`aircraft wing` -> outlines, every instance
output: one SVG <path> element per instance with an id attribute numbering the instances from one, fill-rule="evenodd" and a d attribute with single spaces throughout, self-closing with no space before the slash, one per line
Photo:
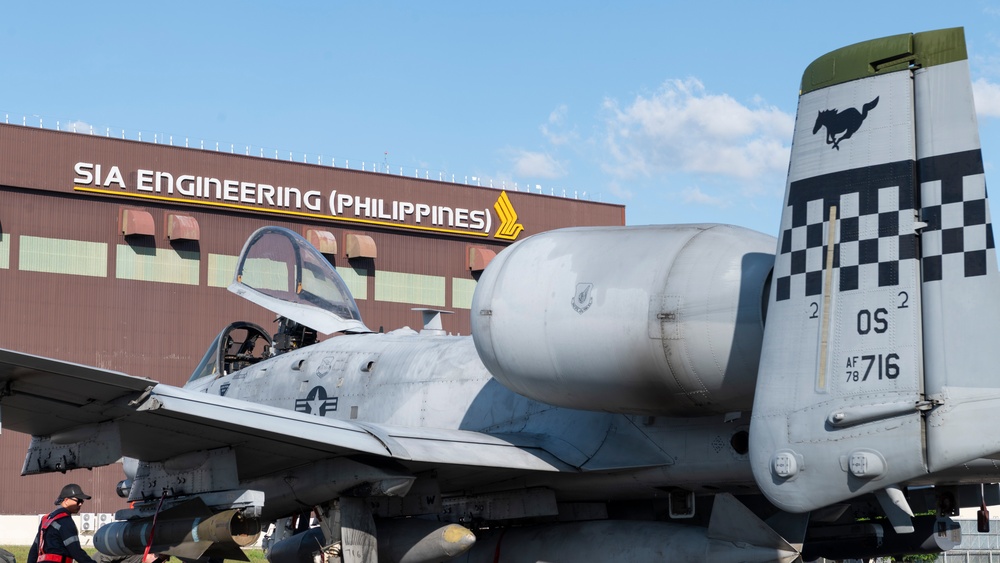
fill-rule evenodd
<path id="1" fill-rule="evenodd" d="M 153 380 L 131 376 L 122 373 L 0 349 L 0 424 L 7 428 L 33 435 L 49 435 L 65 431 L 78 426 L 97 423 L 126 415 L 132 410 L 127 403 L 157 383 Z"/>
<path id="2" fill-rule="evenodd" d="M 502 438 L 478 432 L 444 429 L 401 428 L 367 423 L 352 423 L 178 388 L 161 384 L 155 387 L 136 412 L 147 429 L 160 433 L 180 433 L 184 441 L 183 449 L 199 450 L 234 445 L 240 450 L 255 451 L 271 459 L 277 454 L 287 458 L 299 458 L 304 461 L 337 455 L 364 453 L 392 458 L 400 461 L 553 471 L 568 467 L 543 450 L 532 447 L 530 440 L 517 441 L 506 436 Z M 134 457 L 150 460 L 152 453 L 136 447 Z M 201 435 L 192 449 L 189 432 Z M 241 472 L 247 466 L 240 459 Z"/>
<path id="3" fill-rule="evenodd" d="M 5 429 L 31 434 L 35 438 L 24 470 L 26 474 L 108 464 L 125 455 L 146 461 L 166 460 L 186 453 L 229 447 L 235 451 L 242 478 L 263 475 L 334 456 L 366 454 L 417 464 L 458 465 L 538 471 L 556 471 L 573 469 L 540 447 L 532 437 L 497 436 L 461 430 L 405 428 L 341 421 L 160 384 L 148 379 L 0 349 L 0 425 Z M 93 441 L 120 445 L 105 453 L 94 463 Z M 64 458 L 64 465 L 47 465 L 45 459 Z M 51 456 L 52 449 L 70 452 Z"/>

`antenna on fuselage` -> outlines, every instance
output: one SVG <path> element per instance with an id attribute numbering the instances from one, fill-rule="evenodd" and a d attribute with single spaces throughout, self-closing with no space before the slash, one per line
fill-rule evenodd
<path id="1" fill-rule="evenodd" d="M 412 311 L 420 311 L 423 316 L 423 327 L 419 334 L 432 335 L 445 335 L 447 334 L 443 327 L 441 314 L 453 314 L 453 311 L 442 310 L 430 308 L 413 308 Z"/>

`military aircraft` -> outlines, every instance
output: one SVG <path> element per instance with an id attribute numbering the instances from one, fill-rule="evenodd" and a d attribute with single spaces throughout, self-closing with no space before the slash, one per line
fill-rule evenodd
<path id="1" fill-rule="evenodd" d="M 232 557 L 273 522 L 268 555 L 271 563 L 343 562 L 782 561 L 942 551 L 960 542 L 958 526 L 948 518 L 962 508 L 998 503 L 1000 439 L 991 430 L 1000 416 L 1000 380 L 995 376 L 1000 290 L 963 30 L 944 30 L 892 36 L 845 47 L 817 59 L 804 72 L 779 238 L 718 224 L 566 229 L 534 235 L 503 250 L 482 274 L 472 303 L 472 336 L 448 336 L 432 310 L 423 329 L 374 333 L 366 327 L 346 286 L 322 255 L 289 229 L 263 228 L 246 241 L 230 290 L 280 315 L 277 335 L 244 321 L 223 328 L 184 387 L 10 351 L 0 351 L 0 400 L 3 428 L 32 434 L 24 475 L 124 462 L 127 477 L 118 488 L 131 505 L 97 533 L 95 544 L 106 554 L 141 553 L 145 548 L 191 560 Z"/>

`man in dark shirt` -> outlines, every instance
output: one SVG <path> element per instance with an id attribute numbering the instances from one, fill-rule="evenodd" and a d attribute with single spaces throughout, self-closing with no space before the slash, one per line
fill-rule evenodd
<path id="1" fill-rule="evenodd" d="M 97 563 L 81 548 L 77 528 L 71 516 L 80 512 L 84 501 L 93 498 L 84 493 L 78 484 L 69 484 L 64 487 L 55 503 L 60 507 L 43 518 L 33 544 L 28 554 L 26 563 Z"/>

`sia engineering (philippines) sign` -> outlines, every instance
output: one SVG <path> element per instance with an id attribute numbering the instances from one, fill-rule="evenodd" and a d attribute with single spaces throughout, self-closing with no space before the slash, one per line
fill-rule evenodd
<path id="1" fill-rule="evenodd" d="M 497 226 L 493 238 L 514 241 L 525 227 L 517 221 L 517 215 L 506 192 L 502 190 L 493 207 L 497 217 L 495 221 L 491 209 L 469 209 L 355 195 L 334 190 L 325 196 L 319 190 L 304 190 L 294 187 L 186 174 L 176 175 L 162 171 L 139 169 L 125 177 L 118 166 L 104 167 L 100 164 L 79 162 L 74 165 L 74 191 L 78 192 L 157 201 L 163 201 L 275 214 L 470 236 L 489 237 L 495 222 Z"/>

